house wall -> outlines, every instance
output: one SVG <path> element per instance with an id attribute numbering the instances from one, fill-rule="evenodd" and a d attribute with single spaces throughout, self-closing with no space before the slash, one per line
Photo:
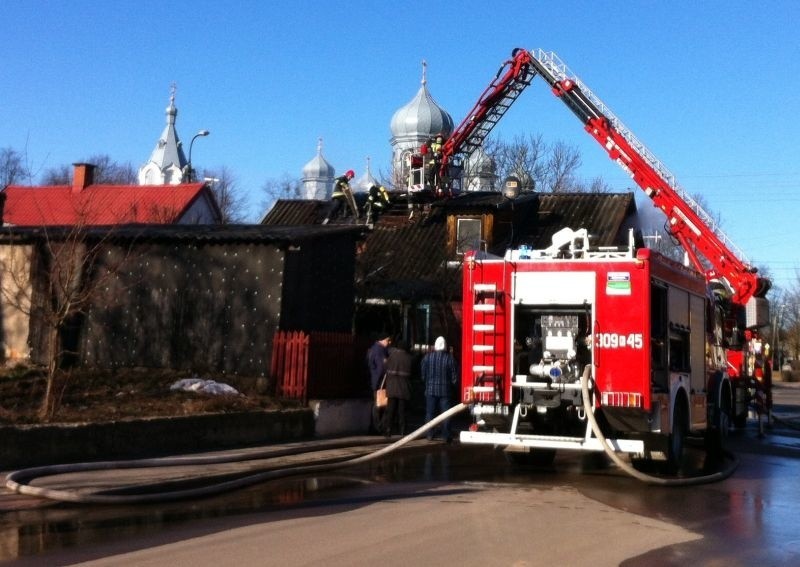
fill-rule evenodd
<path id="1" fill-rule="evenodd" d="M 86 365 L 110 368 L 128 366 L 188 369 L 198 372 L 212 371 L 252 376 L 267 375 L 273 334 L 279 328 L 283 281 L 284 252 L 275 245 L 252 243 L 208 243 L 164 242 L 137 244 L 125 263 L 131 267 L 114 274 L 108 287 L 98 295 L 87 315 L 82 337 L 81 362 Z M 117 260 L 126 251 L 115 247 L 109 261 Z"/>
<path id="2" fill-rule="evenodd" d="M 281 316 L 281 329 L 288 330 L 351 332 L 353 324 L 355 287 L 354 281 L 355 265 L 355 245 L 352 234 L 331 234 L 321 238 L 307 241 L 297 246 L 290 247 L 286 254 L 285 286 L 283 290 L 283 302 Z"/>
<path id="3" fill-rule="evenodd" d="M 216 224 L 220 222 L 217 216 L 206 198 L 198 198 L 177 222 L 177 224 Z"/>
<path id="4" fill-rule="evenodd" d="M 3 360 L 8 362 L 25 361 L 30 357 L 30 349 L 28 345 L 30 301 L 31 296 L 30 261 L 32 250 L 32 245 L 0 245 L 0 287 L 3 291 L 0 295 L 0 352 Z"/>

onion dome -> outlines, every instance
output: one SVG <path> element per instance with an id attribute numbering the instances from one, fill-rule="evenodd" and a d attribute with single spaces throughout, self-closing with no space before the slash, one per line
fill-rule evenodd
<path id="1" fill-rule="evenodd" d="M 441 133 L 446 137 L 452 133 L 454 126 L 452 117 L 436 103 L 427 88 L 425 72 L 426 65 L 423 61 L 423 77 L 420 89 L 411 101 L 396 111 L 391 120 L 390 127 L 393 138 L 399 141 L 410 139 L 426 138 L 436 134 Z"/>
<path id="2" fill-rule="evenodd" d="M 322 155 L 322 139 L 320 138 L 318 142 L 317 155 L 306 164 L 302 169 L 302 176 L 303 180 L 327 179 L 333 178 L 335 173 L 335 169 Z"/>
<path id="3" fill-rule="evenodd" d="M 352 184 L 353 190 L 356 192 L 368 192 L 373 185 L 380 185 L 380 183 L 375 179 L 371 173 L 370 164 L 370 158 L 367 156 L 367 163 L 366 172 Z"/>
<path id="4" fill-rule="evenodd" d="M 318 139 L 317 155 L 302 168 L 302 180 L 305 196 L 307 199 L 327 199 L 331 194 L 335 173 L 335 169 L 322 155 L 322 138 Z"/>

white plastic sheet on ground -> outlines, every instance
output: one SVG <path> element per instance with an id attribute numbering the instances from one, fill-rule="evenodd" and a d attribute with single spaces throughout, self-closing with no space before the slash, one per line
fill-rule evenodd
<path id="1" fill-rule="evenodd" d="M 170 386 L 170 391 L 181 391 L 199 393 L 211 395 L 242 395 L 236 389 L 226 384 L 217 382 L 213 380 L 197 378 L 188 378 L 179 380 Z"/>

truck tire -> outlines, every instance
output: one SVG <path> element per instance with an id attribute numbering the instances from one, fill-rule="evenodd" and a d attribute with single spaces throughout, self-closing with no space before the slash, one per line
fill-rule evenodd
<path id="1" fill-rule="evenodd" d="M 723 388 L 720 398 L 715 404 L 713 412 L 713 421 L 708 424 L 708 428 L 706 432 L 705 444 L 708 457 L 713 461 L 719 462 L 723 457 L 728 436 L 732 421 L 732 401 L 730 392 L 728 388 Z"/>
<path id="2" fill-rule="evenodd" d="M 669 436 L 667 462 L 667 472 L 670 474 L 676 474 L 680 472 L 682 468 L 685 442 L 688 428 L 688 415 L 687 404 L 683 398 L 677 398 L 673 412 L 673 424 L 672 431 Z"/>

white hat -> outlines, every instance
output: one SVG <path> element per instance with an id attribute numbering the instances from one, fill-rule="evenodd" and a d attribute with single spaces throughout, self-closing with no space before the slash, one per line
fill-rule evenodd
<path id="1" fill-rule="evenodd" d="M 447 347 L 445 338 L 441 336 L 440 336 L 435 340 L 434 349 L 437 351 L 442 351 L 446 350 Z"/>

